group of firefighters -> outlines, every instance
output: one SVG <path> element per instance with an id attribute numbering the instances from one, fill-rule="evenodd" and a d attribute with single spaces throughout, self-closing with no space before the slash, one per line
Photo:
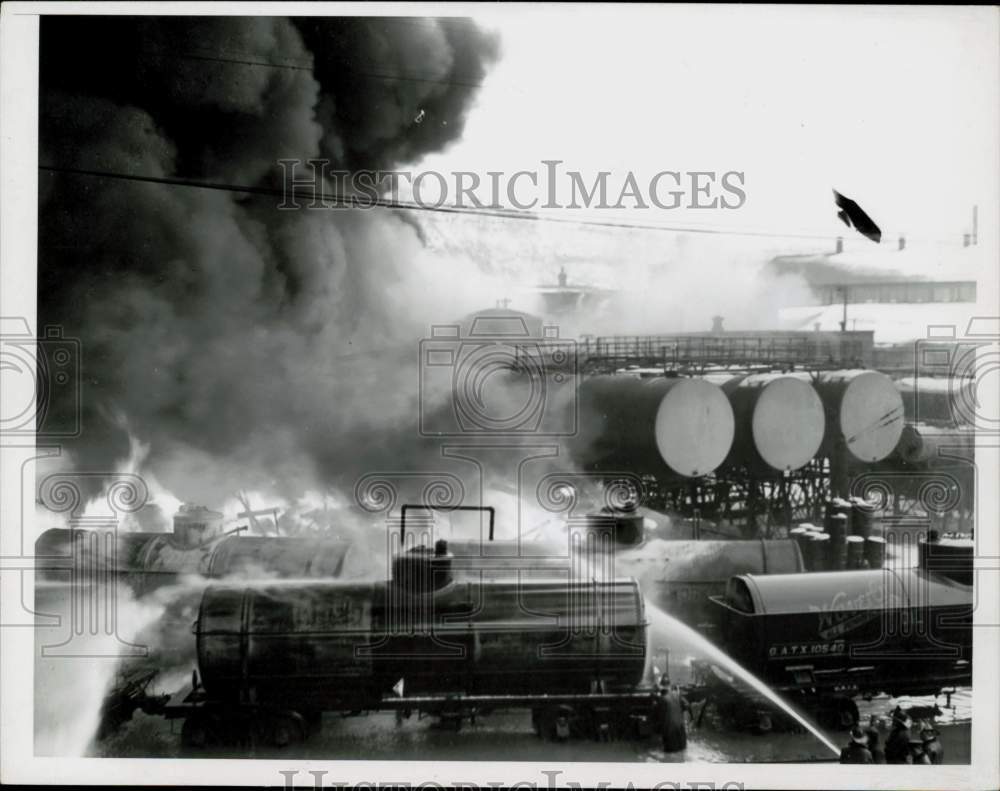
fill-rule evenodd
<path id="1" fill-rule="evenodd" d="M 911 717 L 897 706 L 892 713 L 892 726 L 883 748 L 881 734 L 885 727 L 885 720 L 875 715 L 871 717 L 868 727 L 863 729 L 859 725 L 852 728 L 848 745 L 841 752 L 840 763 L 849 764 L 941 764 L 943 760 L 943 748 L 937 738 L 940 733 L 927 721 L 920 723 L 919 739 L 913 739 L 911 732 L 914 723 Z"/>

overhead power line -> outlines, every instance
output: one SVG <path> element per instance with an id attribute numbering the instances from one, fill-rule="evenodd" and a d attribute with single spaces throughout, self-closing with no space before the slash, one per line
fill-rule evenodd
<path id="1" fill-rule="evenodd" d="M 241 55 L 241 57 L 223 57 L 215 55 L 206 55 L 190 52 L 171 52 L 163 50 L 146 50 L 146 54 L 156 57 L 184 59 L 209 62 L 307 72 L 311 74 L 315 71 L 313 65 L 302 65 L 294 63 L 277 63 L 265 60 L 252 59 L 250 55 Z M 340 65 L 338 68 L 349 73 L 381 80 L 438 84 L 478 89 L 483 87 L 482 83 L 407 75 L 403 75 L 357 69 L 347 65 Z"/>
<path id="2" fill-rule="evenodd" d="M 313 204 L 317 202 L 330 208 L 359 209 L 377 208 L 407 211 L 418 211 L 536 222 L 547 222 L 580 226 L 628 230 L 642 230 L 722 236 L 829 241 L 836 239 L 839 234 L 749 230 L 704 226 L 687 226 L 561 217 L 514 209 L 445 205 L 438 206 L 381 197 L 374 198 L 326 192 L 320 185 L 315 189 L 281 189 L 174 177 L 156 176 L 92 169 L 73 168 L 50 165 L 39 165 L 39 171 L 118 180 L 274 197 Z"/>
<path id="3" fill-rule="evenodd" d="M 828 240 L 832 238 L 829 234 L 800 234 L 700 227 L 674 226 L 646 223 L 632 223 L 556 217 L 511 209 L 492 209 L 457 206 L 434 206 L 385 198 L 370 199 L 327 192 L 321 188 L 307 191 L 294 189 L 289 190 L 173 177 L 164 177 L 99 170 L 40 165 L 38 170 L 73 175 L 113 179 L 173 186 L 271 196 L 308 202 L 318 202 L 333 207 L 362 209 L 379 208 L 452 214 L 460 214 L 529 221 L 550 222 L 596 227 L 721 235 Z"/>

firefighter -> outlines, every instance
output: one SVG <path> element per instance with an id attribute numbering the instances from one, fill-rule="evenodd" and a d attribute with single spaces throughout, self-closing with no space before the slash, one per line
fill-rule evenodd
<path id="1" fill-rule="evenodd" d="M 912 719 L 897 706 L 892 715 L 892 729 L 886 742 L 885 755 L 887 764 L 913 764 L 910 729 L 912 725 Z"/>
<path id="2" fill-rule="evenodd" d="M 872 755 L 873 762 L 877 764 L 886 764 L 885 752 L 882 746 L 882 740 L 881 731 L 885 730 L 885 723 L 884 719 L 875 715 L 871 715 L 868 727 L 865 732 L 868 742 L 867 746 Z"/>
<path id="3" fill-rule="evenodd" d="M 661 735 L 664 752 L 678 752 L 686 749 L 687 743 L 686 727 L 684 714 L 687 703 L 682 698 L 678 687 L 661 678 L 659 689 L 660 699 Z"/>
<path id="4" fill-rule="evenodd" d="M 840 763 L 845 764 L 870 764 L 874 763 L 873 757 L 868 747 L 868 736 L 860 727 L 856 726 L 851 729 L 849 744 L 842 749 L 840 759 Z"/>
<path id="5" fill-rule="evenodd" d="M 939 732 L 929 723 L 924 723 L 920 733 L 922 742 L 920 759 L 919 762 L 925 764 L 939 764 L 943 763 L 943 748 L 938 740 Z"/>

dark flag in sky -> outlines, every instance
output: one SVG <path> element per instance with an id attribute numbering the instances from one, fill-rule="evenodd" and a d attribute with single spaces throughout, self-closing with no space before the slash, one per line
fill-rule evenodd
<path id="1" fill-rule="evenodd" d="M 839 209 L 838 216 L 848 227 L 852 227 L 868 238 L 877 243 L 881 241 L 882 232 L 878 226 L 864 210 L 854 201 L 834 190 L 835 202 Z"/>

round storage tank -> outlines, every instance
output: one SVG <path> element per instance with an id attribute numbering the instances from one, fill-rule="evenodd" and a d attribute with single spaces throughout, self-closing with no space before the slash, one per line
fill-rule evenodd
<path id="1" fill-rule="evenodd" d="M 841 370 L 821 373 L 814 383 L 827 411 L 827 442 L 832 445 L 842 438 L 850 454 L 858 461 L 869 463 L 879 462 L 889 456 L 898 444 L 904 426 L 904 412 L 902 399 L 892 380 L 882 373 L 868 370 Z"/>
<path id="2" fill-rule="evenodd" d="M 894 383 L 903 400 L 906 419 L 911 422 L 921 423 L 926 422 L 949 425 L 969 423 L 974 410 L 968 407 L 975 404 L 975 385 L 972 379 L 953 376 L 936 378 L 911 376 L 897 380 Z"/>
<path id="3" fill-rule="evenodd" d="M 736 424 L 732 460 L 782 471 L 798 470 L 817 455 L 825 433 L 825 412 L 820 397 L 809 383 L 793 376 L 771 373 L 750 375 L 732 380 L 723 386 L 733 408 Z"/>
<path id="4" fill-rule="evenodd" d="M 731 405 L 720 387 L 701 379 L 661 377 L 645 379 L 626 376 L 595 376 L 582 382 L 579 389 L 579 416 L 580 430 L 573 447 L 574 456 L 587 467 L 631 471 L 638 469 L 653 472 L 667 471 L 675 476 L 696 477 L 710 473 L 722 463 L 731 449 L 734 433 L 734 420 Z"/>
<path id="5" fill-rule="evenodd" d="M 931 467 L 954 465 L 967 461 L 972 462 L 974 455 L 974 432 L 968 427 L 944 427 L 925 424 L 907 424 L 894 455 L 907 464 Z"/>

